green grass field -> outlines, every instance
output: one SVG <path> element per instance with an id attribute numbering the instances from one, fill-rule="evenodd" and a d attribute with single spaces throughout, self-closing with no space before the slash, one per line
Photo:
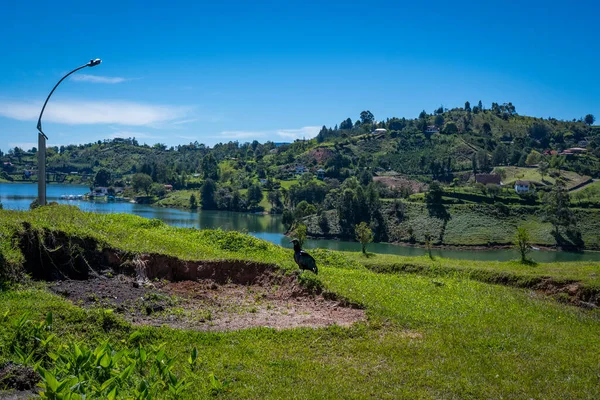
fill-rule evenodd
<path id="1" fill-rule="evenodd" d="M 140 349 L 159 360 L 153 369 L 136 363 L 126 381 L 116 377 L 105 389 L 98 385 L 99 398 L 106 398 L 114 385 L 119 385 L 118 398 L 134 398 L 142 380 L 169 363 L 173 377 L 185 380 L 188 385 L 177 394 L 164 387 L 157 391 L 155 398 L 305 399 L 309 398 L 340 399 L 454 398 L 459 399 L 501 398 L 508 399 L 551 398 L 596 399 L 600 382 L 600 311 L 567 306 L 527 290 L 479 282 L 460 272 L 444 274 L 378 273 L 366 268 L 360 255 L 317 250 L 312 252 L 321 267 L 318 278 L 327 290 L 364 307 L 369 320 L 349 328 L 334 326 L 318 329 L 301 328 L 284 330 L 260 328 L 229 332 L 211 333 L 150 326 L 133 326 L 107 310 L 82 308 L 49 292 L 41 282 L 0 290 L 0 363 L 7 360 L 20 361 L 14 343 L 34 344 L 27 326 L 40 326 L 56 335 L 42 351 L 47 370 L 55 366 L 54 356 L 72 354 L 73 343 L 93 348 L 107 341 L 115 352 L 105 358 L 106 363 L 120 354 L 119 362 L 95 370 L 93 379 L 100 380 L 105 368 L 120 376 L 126 372 L 121 366 L 141 358 Z M 100 215 L 83 213 L 75 208 L 62 206 L 41 208 L 33 212 L 0 211 L 0 251 L 5 262 L 23 262 L 12 238 L 17 233 L 30 228 L 42 234 L 58 230 L 77 237 L 90 237 L 105 245 L 138 253 L 155 252 L 187 259 L 239 259 L 273 263 L 285 270 L 295 269 L 291 251 L 238 233 L 172 228 L 157 221 L 126 215 Z M 598 282 L 598 266 L 574 263 L 525 267 L 512 263 L 484 263 L 438 260 L 440 267 L 487 269 L 525 274 L 537 274 L 582 280 L 590 284 Z M 424 258 L 400 260 L 378 255 L 367 261 L 386 265 L 401 262 L 431 264 Z M 49 311 L 53 314 L 52 330 L 41 322 Z M 188 361 L 194 347 L 198 352 L 198 360 L 191 368 Z M 160 350 L 151 348 L 164 343 L 165 356 L 159 357 Z M 19 325 L 18 320 L 24 315 L 33 322 Z M 23 221 L 32 225 L 25 229 Z"/>
<path id="2" fill-rule="evenodd" d="M 379 272 L 414 272 L 434 276 L 446 276 L 458 273 L 487 282 L 501 282 L 505 281 L 515 286 L 531 286 L 532 282 L 539 282 L 546 279 L 551 279 L 556 282 L 577 282 L 595 290 L 600 290 L 600 262 L 573 262 L 524 264 L 518 261 L 501 262 L 497 261 L 483 261 L 436 258 L 432 261 L 428 256 L 416 257 L 411 257 L 386 254 L 377 254 L 369 253 L 367 257 L 358 252 L 343 252 L 344 256 L 348 259 L 361 264 L 371 270 Z"/>
<path id="3" fill-rule="evenodd" d="M 186 209 L 190 209 L 190 197 L 193 193 L 196 197 L 198 207 L 200 207 L 200 190 L 178 190 L 167 193 L 168 194 L 163 198 L 158 201 L 153 205 L 159 206 L 175 208 Z"/>
<path id="4" fill-rule="evenodd" d="M 503 172 L 504 176 L 502 180 L 503 184 L 513 186 L 516 180 L 525 180 L 540 183 L 542 183 L 542 178 L 538 168 L 512 167 L 498 167 L 494 168 L 494 172 L 501 173 Z M 591 178 L 587 176 L 583 176 L 571 171 L 561 171 L 560 174 L 566 181 L 568 190 L 569 189 L 576 186 Z M 557 179 L 548 174 L 544 175 L 544 184 L 548 184 L 553 185 Z"/>
<path id="5" fill-rule="evenodd" d="M 496 205 L 476 204 L 460 204 L 446 205 L 442 208 L 430 209 L 425 203 L 403 202 L 403 210 L 400 220 L 396 215 L 392 202 L 384 202 L 382 213 L 387 220 L 389 242 L 410 242 L 412 237 L 417 243 L 424 243 L 425 234 L 431 234 L 435 244 L 464 246 L 512 245 L 517 227 L 522 226 L 527 228 L 531 236 L 532 243 L 544 246 L 556 246 L 556 241 L 552 233 L 552 225 L 544 220 L 543 215 L 539 207 L 512 205 L 500 209 Z M 600 249 L 600 235 L 597 227 L 600 226 L 600 210 L 592 209 L 572 208 L 576 221 L 576 227 L 581 233 L 586 249 Z M 322 236 L 316 215 L 305 219 L 311 236 Z M 339 234 L 339 226 L 335 213 L 328 213 L 329 219 L 330 234 L 334 235 Z"/>

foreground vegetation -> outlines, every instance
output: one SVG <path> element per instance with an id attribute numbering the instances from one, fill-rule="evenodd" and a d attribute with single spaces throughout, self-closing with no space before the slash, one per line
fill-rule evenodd
<path id="1" fill-rule="evenodd" d="M 6 286 L 0 293 L 0 363 L 9 360 L 43 367 L 45 392 L 60 385 L 68 376 L 67 360 L 84 362 L 89 350 L 97 354 L 73 376 L 88 380 L 79 386 L 93 397 L 144 398 L 148 393 L 157 398 L 365 398 L 595 398 L 599 382 L 600 318 L 598 311 L 567 306 L 520 289 L 483 283 L 469 278 L 461 261 L 414 259 L 393 259 L 387 256 L 366 257 L 362 255 L 317 250 L 312 253 L 319 264 L 319 277 L 304 271 L 306 279 L 367 309 L 368 322 L 345 328 L 275 330 L 262 328 L 231 332 L 211 333 L 145 326 L 133 326 L 115 313 L 102 309 L 84 309 L 46 290 L 43 283 Z M 98 244 L 137 253 L 148 252 L 166 254 L 189 260 L 239 259 L 273 263 L 285 271 L 295 269 L 290 251 L 234 232 L 200 231 L 168 227 L 157 221 L 130 216 L 86 214 L 72 207 L 43 207 L 32 212 L 0 211 L 0 250 L 2 266 L 23 267 L 24 257 L 15 240 L 25 229 L 43 235 L 62 232 L 73 238 L 93 238 Z M 469 267 L 526 275 L 546 275 L 598 285 L 598 266 L 584 264 L 546 264 L 533 267 L 515 263 L 469 263 Z M 447 268 L 447 273 L 427 274 L 397 274 L 395 267 L 374 272 L 374 265 L 391 265 L 403 262 L 426 266 L 431 270 Z M 89 365 L 101 367 L 91 375 Z"/>

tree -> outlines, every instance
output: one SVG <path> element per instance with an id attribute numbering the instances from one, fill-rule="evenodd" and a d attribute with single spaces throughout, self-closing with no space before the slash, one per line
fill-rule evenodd
<path id="1" fill-rule="evenodd" d="M 476 154 L 475 156 L 478 170 L 484 172 L 489 169 L 489 164 L 488 153 L 484 150 L 479 150 Z"/>
<path id="2" fill-rule="evenodd" d="M 147 174 L 143 173 L 135 173 L 132 178 L 132 186 L 136 192 L 144 191 L 148 195 L 153 182 L 151 177 Z"/>
<path id="3" fill-rule="evenodd" d="M 216 160 L 212 152 L 206 155 L 202 160 L 201 169 L 202 167 L 202 175 L 204 179 L 218 180 L 218 165 Z"/>
<path id="4" fill-rule="evenodd" d="M 296 206 L 293 213 L 296 220 L 299 220 L 307 216 L 311 215 L 316 214 L 317 210 L 315 206 L 311 204 L 310 205 L 307 201 L 303 200 Z"/>
<path id="5" fill-rule="evenodd" d="M 108 170 L 101 168 L 96 174 L 94 178 L 94 186 L 96 187 L 100 186 L 105 187 L 109 186 L 111 178 L 111 174 Z"/>
<path id="6" fill-rule="evenodd" d="M 595 120 L 595 119 L 594 115 L 590 114 L 587 114 L 584 119 L 584 122 L 588 125 L 590 126 L 594 124 Z"/>
<path id="7" fill-rule="evenodd" d="M 353 125 L 352 120 L 349 118 L 345 119 L 347 120 L 342 121 L 339 127 L 340 130 L 345 130 L 352 129 Z"/>
<path id="8" fill-rule="evenodd" d="M 569 228 L 575 223 L 575 220 L 572 212 L 569 208 L 570 201 L 568 192 L 563 179 L 557 179 L 552 191 L 544 196 L 544 205 L 543 210 L 545 217 L 545 219 L 553 225 L 555 236 L 558 236 L 560 227 Z"/>
<path id="9" fill-rule="evenodd" d="M 452 122 L 448 122 L 444 128 L 444 133 L 449 134 L 454 134 L 458 133 L 458 128 L 456 124 L 457 123 L 450 121 Z"/>
<path id="10" fill-rule="evenodd" d="M 428 255 L 431 260 L 435 259 L 434 258 L 432 254 L 432 241 L 433 237 L 431 233 L 430 232 L 426 232 L 424 235 L 425 244 Z"/>
<path id="11" fill-rule="evenodd" d="M 542 123 L 534 123 L 528 130 L 530 136 L 534 139 L 538 141 L 542 147 L 548 147 L 550 140 L 550 129 L 546 124 Z"/>
<path id="12" fill-rule="evenodd" d="M 481 100 L 479 100 L 478 105 L 478 107 L 477 105 L 479 111 L 483 111 L 484 110 L 483 105 Z"/>
<path id="13" fill-rule="evenodd" d="M 487 122 L 485 122 L 482 126 L 482 134 L 486 136 L 490 136 L 492 131 L 491 129 L 491 125 Z"/>
<path id="14" fill-rule="evenodd" d="M 441 204 L 441 203 L 443 192 L 442 188 L 439 183 L 440 182 L 434 181 L 429 185 L 429 190 L 425 196 L 425 199 L 426 203 L 433 205 Z"/>
<path id="15" fill-rule="evenodd" d="M 259 184 L 253 184 L 248 188 L 247 197 L 249 203 L 251 207 L 256 207 L 261 202 L 263 198 L 263 194 L 261 188 Z"/>
<path id="16" fill-rule="evenodd" d="M 355 226 L 356 240 L 360 242 L 362 246 L 362 253 L 366 255 L 366 245 L 372 242 L 374 237 L 372 230 L 369 227 L 366 222 L 362 222 Z"/>
<path id="17" fill-rule="evenodd" d="M 190 208 L 193 210 L 197 209 L 197 201 L 196 196 L 192 193 L 190 196 L 189 200 Z"/>
<path id="18" fill-rule="evenodd" d="M 155 183 L 154 183 L 151 185 L 150 192 L 153 196 L 164 197 L 166 194 L 166 190 L 163 184 Z"/>
<path id="19" fill-rule="evenodd" d="M 547 173 L 548 172 L 549 164 L 548 162 L 543 161 L 538 164 L 538 169 L 541 176 L 542 182 L 544 182 L 544 177 Z"/>
<path id="20" fill-rule="evenodd" d="M 280 209 L 284 206 L 283 205 L 281 201 L 281 194 L 279 190 L 271 190 L 273 191 L 269 192 L 267 198 L 273 209 Z"/>
<path id="21" fill-rule="evenodd" d="M 14 147 L 12 153 L 18 160 L 20 164 L 22 158 L 24 154 L 24 151 L 19 147 Z M 9 152 L 10 154 L 10 149 Z"/>
<path id="22" fill-rule="evenodd" d="M 360 119 L 362 124 L 372 124 L 374 121 L 374 116 L 371 112 L 367 110 L 368 111 L 362 111 L 360 114 Z"/>
<path id="23" fill-rule="evenodd" d="M 439 127 L 442 127 L 444 124 L 444 117 L 442 115 L 438 114 L 434 119 L 434 124 Z"/>
<path id="24" fill-rule="evenodd" d="M 515 248 L 519 251 L 521 258 L 521 263 L 527 262 L 527 255 L 531 250 L 530 234 L 525 227 L 518 227 L 516 232 L 514 244 Z"/>
<path id="25" fill-rule="evenodd" d="M 535 150 L 532 150 L 529 154 L 526 159 L 526 164 L 529 165 L 529 166 L 538 164 L 541 160 L 541 154 Z"/>
<path id="26" fill-rule="evenodd" d="M 506 149 L 506 146 L 502 144 L 499 144 L 494 150 L 492 154 L 492 165 L 494 166 L 507 164 L 508 157 L 508 153 Z"/>
<path id="27" fill-rule="evenodd" d="M 293 214 L 289 209 L 285 209 L 282 214 L 282 223 L 286 228 L 289 231 L 293 225 L 295 221 Z"/>
<path id="28" fill-rule="evenodd" d="M 293 233 L 293 236 L 299 241 L 300 247 L 302 247 L 307 236 L 307 229 L 306 225 L 302 224 L 299 224 L 296 228 Z"/>
<path id="29" fill-rule="evenodd" d="M 471 108 L 470 103 L 471 102 L 467 101 L 466 100 L 464 108 L 466 110 L 464 111 L 471 112 Z"/>
<path id="30" fill-rule="evenodd" d="M 216 183 L 211 179 L 206 179 L 201 189 L 201 197 L 202 209 L 212 210 L 216 209 L 215 192 L 216 194 Z"/>

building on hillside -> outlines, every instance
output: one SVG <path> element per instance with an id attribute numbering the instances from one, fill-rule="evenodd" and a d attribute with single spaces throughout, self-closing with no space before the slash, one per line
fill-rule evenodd
<path id="1" fill-rule="evenodd" d="M 267 179 L 263 178 L 260 178 L 259 181 L 260 185 L 265 185 L 267 183 Z"/>
<path id="2" fill-rule="evenodd" d="M 165 184 L 164 187 L 165 190 L 168 191 L 172 191 L 173 189 L 173 185 L 169 184 Z"/>
<path id="3" fill-rule="evenodd" d="M 92 192 L 91 191 L 90 197 L 103 197 L 108 195 L 108 187 L 95 187 Z"/>
<path id="4" fill-rule="evenodd" d="M 584 148 L 588 146 L 589 145 L 589 141 L 587 140 L 581 140 L 578 142 L 578 146 Z"/>
<path id="5" fill-rule="evenodd" d="M 435 125 L 430 125 L 432 126 L 427 126 L 425 133 L 430 134 L 439 133 L 440 131 L 440 129 Z"/>
<path id="6" fill-rule="evenodd" d="M 321 168 L 317 170 L 317 179 L 322 180 L 325 178 L 325 170 Z"/>
<path id="7" fill-rule="evenodd" d="M 378 128 L 374 130 L 370 133 L 373 134 L 383 134 L 387 133 L 387 129 L 382 128 Z"/>
<path id="8" fill-rule="evenodd" d="M 501 179 L 500 175 L 492 173 L 492 174 L 481 173 L 475 175 L 475 179 L 476 183 L 481 183 L 485 185 L 489 184 L 500 185 L 501 183 Z"/>
<path id="9" fill-rule="evenodd" d="M 305 167 L 301 165 L 300 166 L 296 166 L 295 170 L 295 174 L 297 175 L 301 175 L 305 173 L 306 171 Z"/>
<path id="10" fill-rule="evenodd" d="M 515 191 L 519 194 L 528 193 L 533 190 L 531 183 L 529 181 L 517 180 L 514 187 Z"/>

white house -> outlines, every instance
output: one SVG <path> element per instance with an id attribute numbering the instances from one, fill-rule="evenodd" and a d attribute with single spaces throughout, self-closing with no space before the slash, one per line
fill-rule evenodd
<path id="1" fill-rule="evenodd" d="M 529 181 L 516 180 L 514 188 L 516 192 L 516 193 L 520 194 L 524 193 L 528 193 L 530 191 L 531 185 Z"/>
<path id="2" fill-rule="evenodd" d="M 387 130 L 383 128 L 378 128 L 371 132 L 373 134 L 383 134 L 387 133 Z"/>
<path id="3" fill-rule="evenodd" d="M 428 125 L 424 133 L 430 134 L 439 133 L 440 131 L 440 130 L 437 126 L 433 125 L 429 126 Z"/>

